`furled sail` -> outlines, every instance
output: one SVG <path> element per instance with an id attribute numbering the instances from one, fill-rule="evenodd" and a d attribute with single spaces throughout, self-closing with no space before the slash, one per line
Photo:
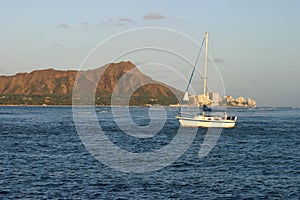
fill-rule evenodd
<path id="1" fill-rule="evenodd" d="M 185 92 L 183 99 L 183 101 L 189 101 L 189 99 L 188 92 Z"/>

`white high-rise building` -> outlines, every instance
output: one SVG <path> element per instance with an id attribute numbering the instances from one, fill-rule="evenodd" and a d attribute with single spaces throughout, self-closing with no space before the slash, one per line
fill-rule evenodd
<path id="1" fill-rule="evenodd" d="M 211 102 L 211 105 L 214 106 L 218 106 L 220 103 L 220 96 L 218 92 L 210 92 L 209 94 L 209 98 Z"/>

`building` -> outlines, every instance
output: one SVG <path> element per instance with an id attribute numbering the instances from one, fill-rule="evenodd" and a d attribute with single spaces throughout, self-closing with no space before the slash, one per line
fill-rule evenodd
<path id="1" fill-rule="evenodd" d="M 247 103 L 245 98 L 243 97 L 239 97 L 235 100 L 237 104 L 237 106 L 241 107 L 246 106 Z"/>
<path id="2" fill-rule="evenodd" d="M 191 105 L 197 105 L 198 101 L 197 100 L 197 96 L 193 95 L 191 95 L 189 96 L 189 100 L 188 104 Z"/>
<path id="3" fill-rule="evenodd" d="M 204 94 L 196 96 L 198 97 L 198 103 L 200 106 L 205 105 L 210 105 L 211 103 L 210 98 L 209 100 L 209 95 L 202 95 Z"/>
<path id="4" fill-rule="evenodd" d="M 256 101 L 254 99 L 248 98 L 247 103 L 249 107 L 256 107 Z"/>
<path id="5" fill-rule="evenodd" d="M 209 98 L 211 102 L 211 106 L 218 106 L 220 103 L 220 96 L 218 92 L 210 92 L 209 94 Z"/>

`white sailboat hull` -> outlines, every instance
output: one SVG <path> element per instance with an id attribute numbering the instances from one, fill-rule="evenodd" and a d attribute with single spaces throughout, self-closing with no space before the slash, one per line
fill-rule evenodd
<path id="1" fill-rule="evenodd" d="M 198 116 L 194 117 L 177 117 L 182 127 L 194 127 L 213 128 L 234 128 L 237 118 L 236 116 L 231 117 L 227 117 L 226 119 L 221 118 L 223 117 L 215 116 L 217 117 L 211 116 Z"/>

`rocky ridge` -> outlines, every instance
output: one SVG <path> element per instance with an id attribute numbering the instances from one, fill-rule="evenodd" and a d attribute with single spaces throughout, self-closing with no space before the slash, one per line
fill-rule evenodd
<path id="1" fill-rule="evenodd" d="M 84 83 L 79 85 L 80 89 L 83 90 L 89 91 L 89 88 L 96 86 L 95 99 L 95 105 L 110 105 L 112 92 L 121 98 L 134 88 L 136 89 L 133 93 L 130 99 L 130 105 L 134 105 L 157 104 L 166 105 L 178 103 L 177 94 L 178 98 L 182 93 L 182 92 L 158 81 L 153 80 L 148 76 L 142 74 L 132 62 L 109 63 L 106 66 L 91 70 L 85 71 L 78 77 L 77 82 Z M 72 101 L 73 89 L 76 82 L 78 71 L 74 70 L 65 71 L 52 69 L 48 69 L 44 70 L 37 70 L 30 73 L 19 73 L 13 76 L 0 76 L 0 104 L 4 105 L 17 104 L 40 105 L 71 105 Z M 79 99 L 85 97 L 76 97 Z"/>

